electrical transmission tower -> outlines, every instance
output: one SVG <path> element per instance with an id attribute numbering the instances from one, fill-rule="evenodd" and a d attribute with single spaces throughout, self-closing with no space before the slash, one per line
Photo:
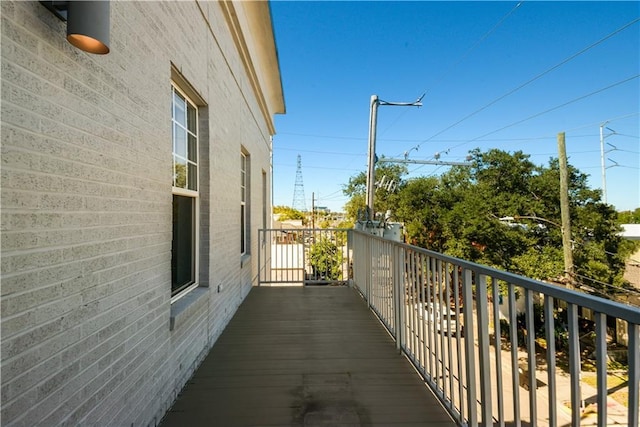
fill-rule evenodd
<path id="1" fill-rule="evenodd" d="M 297 157 L 297 167 L 295 184 L 292 208 L 302 212 L 307 212 L 306 208 L 304 191 L 304 187 L 302 175 L 301 161 L 301 157 L 299 154 Z"/>

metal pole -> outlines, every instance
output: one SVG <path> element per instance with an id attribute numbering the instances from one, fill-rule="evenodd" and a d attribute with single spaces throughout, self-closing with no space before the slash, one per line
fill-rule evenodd
<path id="1" fill-rule="evenodd" d="M 380 101 L 377 95 L 372 95 L 370 103 L 369 139 L 368 154 L 368 169 L 366 185 L 367 210 L 368 220 L 374 220 L 375 171 L 376 155 L 375 151 L 376 145 L 377 111 L 379 105 L 394 106 L 409 106 L 418 107 L 422 106 L 421 101 L 426 94 L 422 94 L 415 102 L 396 102 Z"/>
<path id="2" fill-rule="evenodd" d="M 606 187 L 606 171 L 605 160 L 604 139 L 603 129 L 607 122 L 600 125 L 600 139 L 601 159 L 602 187 L 603 201 L 606 205 L 607 202 Z"/>
<path id="3" fill-rule="evenodd" d="M 573 260 L 571 244 L 571 238 L 570 213 L 568 189 L 568 169 L 566 153 L 565 138 L 565 133 L 562 132 L 557 135 L 559 158 L 560 186 L 560 196 L 562 243 L 563 243 L 564 261 L 565 276 L 568 280 L 567 287 L 573 289 Z"/>
<path id="4" fill-rule="evenodd" d="M 377 112 L 379 104 L 379 100 L 377 95 L 372 95 L 370 102 L 369 138 L 368 153 L 368 169 L 366 185 L 367 209 L 367 220 L 374 220 L 374 204 L 375 182 L 375 154 L 376 138 L 377 116 Z"/>
<path id="5" fill-rule="evenodd" d="M 312 229 L 315 229 L 315 194 L 316 193 L 312 192 L 312 211 L 311 215 L 312 221 Z"/>

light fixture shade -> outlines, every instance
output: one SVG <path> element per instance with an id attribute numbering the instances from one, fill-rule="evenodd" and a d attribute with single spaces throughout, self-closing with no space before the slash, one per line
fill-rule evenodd
<path id="1" fill-rule="evenodd" d="M 105 54 L 109 53 L 110 20 L 110 5 L 109 1 L 68 1 L 67 29 L 67 39 L 71 44 L 84 51 L 97 54 Z"/>

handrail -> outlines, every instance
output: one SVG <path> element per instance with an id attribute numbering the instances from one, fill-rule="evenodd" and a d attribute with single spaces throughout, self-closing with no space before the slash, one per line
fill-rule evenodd
<path id="1" fill-rule="evenodd" d="M 519 424 L 526 419 L 532 425 L 580 425 L 586 392 L 596 393 L 598 426 L 613 422 L 638 426 L 638 405 L 640 377 L 640 309 L 619 303 L 409 245 L 353 230 L 349 239 L 353 254 L 353 282 L 396 341 L 396 345 L 414 365 L 459 425 Z M 607 395 L 607 318 L 627 322 L 628 396 L 627 407 L 614 403 Z M 584 348 L 579 311 L 592 310 L 594 319 L 596 387 L 592 388 L 582 381 Z M 536 328 L 540 329 L 536 307 L 538 298 L 544 317 L 542 340 L 536 339 Z M 569 368 L 568 379 L 557 373 L 557 360 L 565 360 Z M 545 381 L 546 393 L 538 390 L 539 384 Z M 547 363 L 542 366 L 536 356 L 543 356 Z M 561 319 L 560 312 L 568 314 L 566 320 Z"/>

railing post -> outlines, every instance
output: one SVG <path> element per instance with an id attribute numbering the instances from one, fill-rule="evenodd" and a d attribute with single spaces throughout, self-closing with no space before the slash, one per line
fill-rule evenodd
<path id="1" fill-rule="evenodd" d="M 369 309 L 373 307 L 372 298 L 373 267 L 373 249 L 372 247 L 373 243 L 373 239 L 366 239 L 365 243 L 366 253 L 366 259 L 367 267 L 365 271 L 367 271 L 366 278 L 366 297 Z"/>
<path id="2" fill-rule="evenodd" d="M 402 252 L 402 248 L 394 245 L 394 250 L 388 252 L 393 253 L 392 265 L 394 266 L 392 275 L 393 285 L 394 318 L 396 339 L 396 349 L 400 352 L 403 346 L 405 333 L 404 318 L 403 288 L 402 284 L 404 259 Z"/>
<path id="3" fill-rule="evenodd" d="M 473 316 L 473 301 L 472 278 L 472 271 L 464 268 L 463 273 L 463 313 L 465 329 L 466 376 L 467 388 L 467 408 L 468 418 L 467 426 L 474 427 L 478 426 L 477 407 L 476 384 L 475 338 Z"/>
<path id="4" fill-rule="evenodd" d="M 515 286 L 509 282 L 508 287 L 509 320 L 509 329 L 511 353 L 511 366 L 513 397 L 514 413 L 515 427 L 521 427 L 521 422 L 519 388 L 518 353 L 517 318 L 516 299 Z"/>
<path id="5" fill-rule="evenodd" d="M 526 344 L 528 359 L 528 363 L 527 368 L 528 372 L 529 394 L 530 419 L 531 425 L 536 425 L 537 415 L 537 396 L 536 361 L 535 338 L 535 327 L 533 301 L 533 292 L 529 289 L 525 289 L 525 318 L 527 338 L 526 339 Z"/>
<path id="6" fill-rule="evenodd" d="M 569 341 L 569 365 L 571 392 L 572 426 L 579 426 L 581 418 L 581 377 L 579 333 L 578 316 L 578 307 L 574 304 L 569 304 L 568 309 Z"/>
<path id="7" fill-rule="evenodd" d="M 629 387 L 628 408 L 629 406 L 628 426 L 636 426 L 640 424 L 639 419 L 640 421 L 638 402 L 640 398 L 639 392 L 640 384 L 640 325 L 629 323 L 628 326 L 628 349 L 629 371 L 628 381 Z"/>
<path id="8" fill-rule="evenodd" d="M 606 316 L 604 313 L 595 313 L 595 330 L 596 336 L 595 340 L 596 350 L 596 363 L 597 381 L 596 385 L 597 393 L 597 409 L 598 425 L 606 425 L 607 415 L 607 367 Z"/>
<path id="9" fill-rule="evenodd" d="M 353 274 L 353 267 L 352 269 L 353 263 L 352 252 L 353 248 L 352 246 L 353 230 L 346 230 L 347 248 L 347 282 L 350 288 L 353 288 L 353 283 L 354 279 Z"/>
<path id="10" fill-rule="evenodd" d="M 503 390 L 502 359 L 502 343 L 500 317 L 500 296 L 499 281 L 493 277 L 492 282 L 492 299 L 493 313 L 494 335 L 496 367 L 495 374 L 496 386 L 498 390 Z M 496 393 L 497 405 L 497 413 L 498 423 L 500 427 L 505 427 L 504 416 L 504 402 L 505 396 L 501 393 Z"/>
<path id="11" fill-rule="evenodd" d="M 557 404 L 556 375 L 556 360 L 555 337 L 555 332 L 554 309 L 553 305 L 554 299 L 550 296 L 545 296 L 544 301 L 545 325 L 546 333 L 547 355 L 548 394 L 549 416 L 549 425 L 553 426 L 557 425 Z"/>
<path id="12" fill-rule="evenodd" d="M 478 273 L 476 283 L 476 294 L 478 325 L 479 353 L 480 385 L 480 391 L 483 425 L 488 426 L 492 425 L 492 406 L 490 360 L 489 352 L 490 344 L 488 330 L 489 317 L 488 312 L 487 284 L 486 275 Z"/>

